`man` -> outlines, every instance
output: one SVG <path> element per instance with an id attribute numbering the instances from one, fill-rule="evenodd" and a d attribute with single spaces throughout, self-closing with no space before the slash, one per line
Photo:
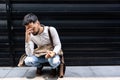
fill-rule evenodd
<path id="1" fill-rule="evenodd" d="M 39 57 L 36 57 L 33 52 L 34 52 L 34 44 L 36 44 L 39 48 L 39 46 L 43 46 L 48 44 L 52 44 L 51 43 L 48 32 L 48 26 L 42 26 L 38 20 L 37 16 L 31 13 L 26 15 L 25 16 L 23 21 L 23 25 L 24 25 L 26 29 L 25 36 L 25 49 L 27 57 L 26 57 L 24 61 L 25 63 L 25 65 L 29 66 L 33 66 L 37 67 L 37 69 L 36 73 L 40 75 L 41 75 L 41 71 L 43 66 L 41 65 L 44 63 L 48 62 L 50 65 L 52 69 L 51 74 L 52 77 L 55 77 L 56 75 L 56 68 L 59 66 L 60 62 L 60 58 L 58 54 L 61 49 L 61 43 L 57 32 L 55 28 L 53 27 L 51 27 L 49 28 L 51 33 L 51 36 L 53 40 L 53 44 L 54 48 L 53 51 L 48 51 L 45 53 L 47 54 Z"/>

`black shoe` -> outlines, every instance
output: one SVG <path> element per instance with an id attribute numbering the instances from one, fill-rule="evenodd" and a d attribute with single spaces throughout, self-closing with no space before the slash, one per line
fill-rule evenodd
<path id="1" fill-rule="evenodd" d="M 56 77 L 56 69 L 51 69 L 51 72 L 49 77 L 52 78 Z"/>
<path id="2" fill-rule="evenodd" d="M 36 75 L 37 73 L 37 75 L 41 75 L 42 74 L 42 70 L 43 66 L 40 68 L 37 67 Z"/>

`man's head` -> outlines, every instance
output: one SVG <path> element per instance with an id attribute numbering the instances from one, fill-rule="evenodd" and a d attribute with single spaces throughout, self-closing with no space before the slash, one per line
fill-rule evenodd
<path id="1" fill-rule="evenodd" d="M 30 29 L 32 34 L 37 35 L 39 33 L 40 27 L 40 22 L 38 21 L 38 17 L 32 13 L 30 13 L 26 15 L 25 16 L 23 20 L 23 24 L 26 28 L 27 29 L 25 30 Z"/>

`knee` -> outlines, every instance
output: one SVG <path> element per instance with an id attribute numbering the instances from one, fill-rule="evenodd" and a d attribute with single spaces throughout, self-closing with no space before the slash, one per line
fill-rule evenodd
<path id="1" fill-rule="evenodd" d="M 56 57 L 51 58 L 48 60 L 50 64 L 55 65 L 60 63 L 60 58 L 58 56 L 54 56 Z"/>
<path id="2" fill-rule="evenodd" d="M 61 61 L 57 58 L 54 58 L 52 62 L 53 64 L 57 64 Z"/>
<path id="3" fill-rule="evenodd" d="M 34 58 L 30 57 L 26 57 L 24 61 L 25 61 L 25 65 L 29 66 L 33 66 L 36 61 Z"/>

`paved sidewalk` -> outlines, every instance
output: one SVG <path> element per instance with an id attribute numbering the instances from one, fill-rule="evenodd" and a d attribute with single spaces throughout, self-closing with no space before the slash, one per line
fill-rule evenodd
<path id="1" fill-rule="evenodd" d="M 36 73 L 36 68 L 34 67 L 0 67 L 0 80 L 120 80 L 120 66 L 68 66 L 66 70 L 66 72 L 64 78 L 57 78 L 57 77 L 52 79 L 48 78 L 49 73 L 50 71 L 50 67 L 44 67 L 43 70 L 43 75 L 41 76 L 36 76 L 35 71 Z"/>

